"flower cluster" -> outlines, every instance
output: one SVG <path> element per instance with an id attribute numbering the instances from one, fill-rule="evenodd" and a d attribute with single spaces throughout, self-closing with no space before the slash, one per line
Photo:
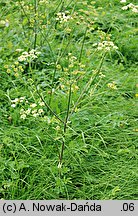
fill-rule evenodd
<path id="1" fill-rule="evenodd" d="M 44 112 L 44 111 L 41 107 L 45 106 L 44 105 L 44 102 L 40 101 L 39 100 L 38 104 L 34 103 L 28 104 L 30 105 L 26 108 L 28 109 L 22 108 L 20 111 L 20 116 L 21 114 L 20 118 L 24 120 L 25 118 L 26 120 L 26 117 L 30 115 L 34 117 L 36 117 L 41 116 Z"/>
<path id="2" fill-rule="evenodd" d="M 69 81 L 63 78 L 59 78 L 60 83 L 59 87 L 62 91 L 67 92 L 68 92 L 70 86 L 71 84 L 71 91 L 74 92 L 78 91 L 79 90 L 79 86 L 77 85 L 77 81 L 72 79 Z"/>
<path id="3" fill-rule="evenodd" d="M 97 47 L 97 50 L 102 51 L 102 50 L 106 51 L 110 51 L 112 49 L 113 50 L 117 50 L 118 49 L 117 45 L 116 47 L 112 41 L 104 41 L 97 43 L 93 44 L 93 47 Z"/>
<path id="4" fill-rule="evenodd" d="M 132 130 L 135 132 L 138 132 L 138 128 Z"/>
<path id="5" fill-rule="evenodd" d="M 86 73 L 85 69 L 86 65 L 82 63 L 79 62 L 78 58 L 71 53 L 68 53 L 67 57 L 66 58 L 66 65 L 67 67 L 61 67 L 58 63 L 57 68 L 58 70 L 62 70 L 60 69 L 63 68 L 61 77 L 59 79 L 60 84 L 58 85 L 58 89 L 65 93 L 66 94 L 69 90 L 71 85 L 71 89 L 72 93 L 76 93 L 79 89 L 79 82 Z M 67 78 L 70 77 L 70 79 Z"/>
<path id="6" fill-rule="evenodd" d="M 14 62 L 14 64 L 10 65 L 4 65 L 4 68 L 8 70 L 6 70 L 7 73 L 16 76 L 14 77 L 18 77 L 20 74 L 20 73 L 24 71 L 23 66 L 18 64 L 20 63 L 18 62 Z"/>
<path id="7" fill-rule="evenodd" d="M 11 101 L 11 107 L 15 108 L 19 103 L 23 103 L 25 101 L 25 97 L 19 97 L 21 98 L 16 98 L 12 100 Z"/>
<path id="8" fill-rule="evenodd" d="M 0 20 L 0 27 L 8 27 L 9 25 L 9 21 L 7 20 Z"/>
<path id="9" fill-rule="evenodd" d="M 11 107 L 14 108 L 15 108 L 18 104 L 20 108 L 21 106 L 20 113 L 20 118 L 22 119 L 26 119 L 26 117 L 30 115 L 31 116 L 35 117 L 40 116 L 44 113 L 44 109 L 43 111 L 42 107 L 45 106 L 44 102 L 40 100 L 36 103 L 29 103 L 29 101 L 25 98 L 27 97 L 18 97 L 20 98 L 16 98 L 12 100 L 11 101 Z"/>
<path id="10" fill-rule="evenodd" d="M 39 2 L 40 6 L 42 4 L 48 4 L 48 1 L 46 0 L 40 0 Z"/>
<path id="11" fill-rule="evenodd" d="M 75 75 L 77 74 L 81 74 L 82 71 L 82 75 L 83 74 L 85 66 L 85 65 L 79 62 L 76 56 L 73 56 L 72 53 L 68 53 L 68 57 L 67 57 L 69 65 L 68 63 L 68 66 L 69 70 L 73 72 L 71 73 Z M 64 68 L 64 71 L 68 70 L 66 69 L 68 68 Z"/>
<path id="12" fill-rule="evenodd" d="M 120 0 L 120 3 L 126 3 L 126 0 Z"/>
<path id="13" fill-rule="evenodd" d="M 117 88 L 116 83 L 114 82 L 110 83 L 108 83 L 107 86 L 108 88 L 116 90 Z"/>
<path id="14" fill-rule="evenodd" d="M 60 12 L 56 14 L 57 18 L 56 16 L 56 20 L 60 22 L 61 23 L 67 22 L 71 19 L 73 18 L 69 15 L 69 11 L 65 11 L 65 14 L 64 12 Z"/>
<path id="15" fill-rule="evenodd" d="M 36 109 L 32 110 L 31 108 L 26 109 L 28 110 L 21 109 L 20 112 L 20 116 L 21 114 L 20 118 L 23 119 L 24 119 L 28 116 L 26 115 L 32 115 L 33 117 L 37 117 L 41 115 L 44 111 L 43 109 Z"/>
<path id="16" fill-rule="evenodd" d="M 32 49 L 31 51 L 27 52 L 23 52 L 21 56 L 19 58 L 18 56 L 18 61 L 21 62 L 25 61 L 29 62 L 39 57 L 37 56 L 42 52 L 37 52 L 36 50 Z"/>
<path id="17" fill-rule="evenodd" d="M 19 48 L 15 50 L 18 54 L 19 53 L 23 51 L 23 49 Z"/>
<path id="18" fill-rule="evenodd" d="M 126 10 L 131 9 L 133 11 L 131 12 L 138 13 L 138 5 L 135 5 L 131 3 L 127 5 L 122 7 L 122 10 Z"/>

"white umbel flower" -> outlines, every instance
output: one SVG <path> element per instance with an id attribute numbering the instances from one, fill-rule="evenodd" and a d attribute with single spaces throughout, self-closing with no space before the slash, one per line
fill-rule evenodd
<path id="1" fill-rule="evenodd" d="M 120 3 L 126 3 L 126 0 L 121 0 Z"/>

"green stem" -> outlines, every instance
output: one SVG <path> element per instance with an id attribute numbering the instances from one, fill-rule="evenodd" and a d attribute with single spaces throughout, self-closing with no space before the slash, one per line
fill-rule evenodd
<path id="1" fill-rule="evenodd" d="M 86 36 L 87 32 L 88 26 L 87 26 L 85 31 L 83 40 L 80 53 L 79 62 L 80 64 L 81 61 L 83 49 Z"/>
<path id="2" fill-rule="evenodd" d="M 43 101 L 45 105 L 52 115 L 56 117 L 64 126 L 65 122 L 65 121 L 62 120 L 51 108 L 44 99 L 42 95 L 40 93 L 36 85 L 34 85 L 37 93 L 42 101 Z M 65 126 L 68 127 L 71 131 L 77 135 L 79 134 L 73 129 L 73 128 L 68 125 Z"/>
<path id="3" fill-rule="evenodd" d="M 64 121 L 56 114 L 46 102 L 43 97 L 39 92 L 36 86 L 35 85 L 36 89 L 36 90 L 39 96 L 44 103 L 45 105 L 51 113 L 52 114 L 61 122 L 64 124 Z"/>
<path id="4" fill-rule="evenodd" d="M 64 125 L 64 138 L 65 138 L 66 130 L 67 130 L 67 126 L 69 115 L 70 106 L 71 98 L 71 90 L 72 84 L 70 84 L 69 92 L 68 99 L 67 111 L 65 120 Z M 65 139 L 64 139 L 62 143 L 61 150 L 61 152 L 59 160 L 60 166 L 62 164 L 63 156 L 65 145 Z"/>
<path id="5" fill-rule="evenodd" d="M 70 117 L 73 113 L 75 109 L 78 105 L 80 101 L 84 96 L 84 93 L 88 91 L 89 87 L 92 85 L 99 74 L 101 70 L 104 59 L 106 55 L 106 53 L 104 53 L 100 62 L 99 67 L 96 73 L 95 72 L 95 76 L 90 78 L 87 84 L 86 84 L 79 97 L 77 100 L 77 101 L 74 106 L 69 116 L 69 119 Z"/>
<path id="6" fill-rule="evenodd" d="M 37 17 L 36 19 L 37 12 L 37 8 L 38 4 L 37 6 L 37 0 L 33 0 L 35 1 L 34 4 L 34 10 L 35 16 L 34 21 L 35 19 L 34 28 L 34 49 L 36 49 L 37 39 Z"/>
<path id="7" fill-rule="evenodd" d="M 49 105 L 51 104 L 53 93 L 52 95 L 52 90 L 54 87 L 54 83 L 57 70 L 56 65 L 57 67 L 57 65 L 60 61 L 60 60 L 64 55 L 65 54 L 67 49 L 69 45 L 71 40 L 71 35 L 69 39 L 69 40 L 65 48 L 61 54 L 57 57 L 57 61 L 55 61 L 55 66 L 53 75 L 52 80 L 51 89 L 50 94 Z"/>
<path id="8" fill-rule="evenodd" d="M 51 105 L 52 98 L 53 94 L 53 90 L 55 78 L 57 69 L 56 66 L 58 64 L 55 63 L 54 73 L 53 74 L 51 88 L 50 92 L 49 105 Z"/>
<path id="9" fill-rule="evenodd" d="M 67 125 L 69 114 L 70 107 L 71 97 L 71 92 L 72 94 L 71 90 L 72 84 L 70 84 L 69 91 L 68 99 L 67 112 L 64 125 L 64 133 L 66 133 Z"/>

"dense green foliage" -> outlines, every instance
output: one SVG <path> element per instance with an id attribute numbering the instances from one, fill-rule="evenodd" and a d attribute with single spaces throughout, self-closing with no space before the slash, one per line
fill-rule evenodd
<path id="1" fill-rule="evenodd" d="M 138 166 L 137 145 L 138 141 L 137 108 L 138 87 L 137 74 L 138 47 L 137 40 L 138 31 L 137 24 L 137 17 L 138 7 L 135 0 L 131 2 L 122 3 L 118 0 L 79 1 L 75 0 L 26 0 L 22 1 L 10 0 L 1 0 L 0 5 L 1 12 L 0 17 L 0 69 L 1 73 L 0 86 L 0 199 L 104 199 L 138 199 Z"/>

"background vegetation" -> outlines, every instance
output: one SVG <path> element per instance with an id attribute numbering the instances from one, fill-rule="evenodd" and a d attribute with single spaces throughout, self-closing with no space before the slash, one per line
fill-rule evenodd
<path id="1" fill-rule="evenodd" d="M 0 5 L 1 12 L 0 17 L 0 69 L 1 73 L 0 84 L 0 187 L 0 199 L 93 199 L 97 200 L 114 199 L 138 199 L 138 172 L 137 145 L 138 141 L 137 108 L 138 87 L 137 76 L 137 68 L 138 50 L 137 37 L 138 33 L 137 22 L 138 7 L 136 1 L 102 0 L 91 1 L 87 0 L 80 1 L 74 0 L 52 0 L 26 0 L 22 1 L 10 0 L 1 0 Z"/>

